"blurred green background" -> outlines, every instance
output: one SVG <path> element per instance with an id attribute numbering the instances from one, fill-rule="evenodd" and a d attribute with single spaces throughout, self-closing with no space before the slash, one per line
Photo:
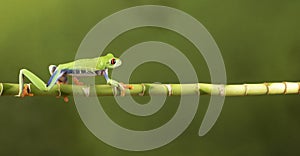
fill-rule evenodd
<path id="1" fill-rule="evenodd" d="M 169 1 L 157 0 L 120 0 L 102 1 L 56 0 L 47 1 L 29 0 L 25 1 L 17 0 L 6 1 L 2 0 L 0 6 L 0 82 L 18 82 L 18 71 L 22 68 L 28 68 L 46 81 L 49 79 L 48 65 L 68 62 L 74 59 L 79 44 L 90 29 L 103 18 L 120 10 L 137 5 L 152 4 L 168 6 L 176 8 L 186 12 L 196 18 L 205 26 L 215 39 L 222 53 L 226 67 L 228 83 L 262 82 L 269 81 L 298 81 L 300 76 L 299 72 L 300 62 L 300 22 L 299 17 L 300 1 L 292 0 L 287 1 L 273 0 L 190 0 L 186 1 L 176 0 Z M 0 155 L 48 155 L 52 156 L 83 155 L 95 156 L 102 155 L 164 155 L 171 154 L 175 156 L 192 155 L 300 155 L 299 145 L 300 141 L 300 99 L 298 95 L 280 95 L 276 96 L 227 97 L 222 112 L 217 122 L 211 131 L 203 137 L 198 137 L 198 131 L 209 102 L 209 96 L 202 96 L 196 116 L 186 131 L 171 143 L 163 147 L 151 151 L 135 152 L 120 150 L 107 145 L 98 139 L 85 127 L 78 114 L 73 100 L 67 103 L 53 97 L 38 97 L 19 99 L 12 97 L 0 97 Z M 183 37 L 169 30 L 148 27 L 131 30 L 118 37 L 107 47 L 105 52 L 113 52 L 117 56 L 130 47 L 140 42 L 152 40 L 165 42 L 175 46 L 183 52 L 191 61 L 197 72 L 200 82 L 209 82 L 210 78 L 206 64 L 203 58 L 192 44 Z M 169 97 L 163 108 L 154 115 L 147 117 L 136 117 L 125 112 L 117 105 L 112 97 L 99 98 L 107 114 L 117 123 L 127 128 L 142 130 L 151 129 L 162 125 L 172 118 L 178 106 L 179 97 Z M 176 83 L 178 80 L 173 71 L 164 65 L 156 63 L 146 63 L 135 70 L 131 78 L 131 83 L 148 82 Z M 148 98 L 139 97 L 135 99 L 142 104 L 147 102 Z"/>

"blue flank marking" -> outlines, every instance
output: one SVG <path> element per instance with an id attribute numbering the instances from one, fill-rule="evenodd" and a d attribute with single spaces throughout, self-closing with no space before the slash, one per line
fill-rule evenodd
<path id="1" fill-rule="evenodd" d="M 55 79 L 55 83 L 63 74 L 79 74 L 79 73 L 84 75 L 85 74 L 92 74 L 101 75 L 101 74 L 103 70 L 91 71 L 76 69 L 77 70 L 69 69 L 64 69 L 63 71 L 62 69 L 57 79 L 56 81 Z M 51 76 L 46 86 L 47 88 L 50 85 L 53 79 L 57 73 L 57 70 L 55 70 L 55 71 Z M 110 79 L 109 78 L 106 72 L 104 70 L 103 74 L 106 80 Z"/>
<path id="2" fill-rule="evenodd" d="M 73 74 L 74 72 L 74 70 L 68 69 L 69 70 L 63 70 L 67 73 L 65 74 Z"/>
<path id="3" fill-rule="evenodd" d="M 53 77 L 56 75 L 57 71 L 55 71 L 51 76 L 46 86 L 47 88 L 49 86 L 52 81 Z"/>
<path id="4" fill-rule="evenodd" d="M 101 71 L 103 70 L 98 70 L 94 71 L 86 70 L 82 69 L 84 70 L 80 69 L 66 69 L 68 70 L 63 70 L 61 71 L 67 74 L 71 74 L 69 75 L 73 74 L 77 75 L 75 74 L 81 74 L 83 75 L 88 74 L 86 75 L 90 74 L 101 75 Z"/>

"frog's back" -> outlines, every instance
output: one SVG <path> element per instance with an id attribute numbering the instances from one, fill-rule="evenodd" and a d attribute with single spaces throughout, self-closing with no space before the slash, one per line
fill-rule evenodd
<path id="1" fill-rule="evenodd" d="M 98 62 L 102 60 L 99 60 L 99 57 L 96 58 L 84 59 L 80 59 L 72 62 L 61 64 L 58 66 L 62 69 L 69 69 L 84 68 L 96 68 L 98 63 L 100 63 Z"/>

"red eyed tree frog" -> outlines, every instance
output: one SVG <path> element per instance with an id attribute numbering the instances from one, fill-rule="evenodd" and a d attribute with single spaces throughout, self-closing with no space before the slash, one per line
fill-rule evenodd
<path id="1" fill-rule="evenodd" d="M 47 84 L 46 84 L 38 77 L 27 69 L 21 69 L 19 75 L 19 93 L 16 97 L 33 96 L 30 92 L 30 88 L 28 84 L 24 86 L 24 77 L 28 78 L 32 83 L 35 87 L 36 86 L 39 90 L 47 92 L 56 84 L 67 84 L 67 76 L 72 76 L 75 84 L 82 85 L 82 84 L 78 79 L 79 77 L 102 76 L 106 79 L 107 84 L 120 90 L 121 91 L 121 95 L 125 95 L 125 89 L 130 89 L 133 87 L 125 85 L 114 80 L 108 77 L 108 69 L 113 69 L 119 67 L 122 63 L 120 59 L 113 56 L 110 52 L 109 54 L 100 57 L 89 59 L 82 59 L 67 63 L 58 65 L 59 66 L 51 65 L 49 67 L 49 71 L 51 76 Z M 63 98 L 66 102 L 68 101 L 67 97 Z"/>

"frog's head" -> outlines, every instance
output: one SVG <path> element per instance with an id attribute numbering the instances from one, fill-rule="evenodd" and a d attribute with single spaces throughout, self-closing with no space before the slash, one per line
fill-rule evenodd
<path id="1" fill-rule="evenodd" d="M 110 68 L 110 69 L 114 68 L 119 67 L 122 63 L 120 59 L 113 56 L 113 54 L 109 53 L 105 56 L 105 60 L 104 58 L 105 62 L 104 61 L 106 68 Z"/>

